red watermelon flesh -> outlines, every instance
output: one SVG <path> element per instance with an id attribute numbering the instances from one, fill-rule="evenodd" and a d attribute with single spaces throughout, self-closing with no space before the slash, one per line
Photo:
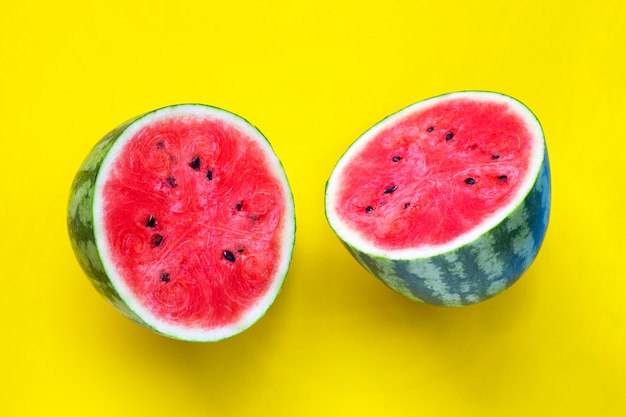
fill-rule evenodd
<path id="1" fill-rule="evenodd" d="M 551 186 L 548 154 L 541 124 L 527 106 L 512 97 L 489 91 L 462 91 L 445 94 L 417 102 L 385 118 L 365 132 L 349 147 L 336 164 L 326 184 L 325 207 L 329 225 L 353 257 L 369 272 L 395 291 L 413 300 L 440 306 L 461 306 L 481 302 L 504 291 L 526 272 L 537 255 L 546 234 L 550 212 Z"/>
<path id="2" fill-rule="evenodd" d="M 295 208 L 290 186 L 280 160 L 263 134 L 246 120 L 226 110 L 201 104 L 180 104 L 161 108 L 133 118 L 111 130 L 92 148 L 75 175 L 68 202 L 67 223 L 70 242 L 79 264 L 97 291 L 121 314 L 152 331 L 177 339 L 192 341 L 216 341 L 238 334 L 256 323 L 266 312 L 279 294 L 289 269 L 295 241 Z"/>
<path id="3" fill-rule="evenodd" d="M 335 204 L 345 222 L 379 247 L 391 250 L 398 249 L 428 247 L 445 244 L 466 233 L 493 215 L 494 211 L 512 202 L 521 186 L 530 163 L 533 143 L 526 121 L 508 108 L 508 104 L 495 102 L 487 103 L 460 98 L 453 101 L 445 101 L 412 113 L 378 132 L 346 165 L 339 180 L 342 186 L 337 192 Z"/>
<path id="4" fill-rule="evenodd" d="M 281 236 L 273 232 L 285 216 L 284 204 L 274 204 L 285 199 L 281 186 L 268 165 L 258 144 L 240 131 L 222 122 L 192 118 L 164 120 L 144 127 L 132 137 L 116 159 L 103 188 L 103 220 L 111 257 L 132 294 L 155 316 L 178 325 L 209 328 L 222 326 L 236 321 L 259 297 L 267 292 L 280 260 Z"/>

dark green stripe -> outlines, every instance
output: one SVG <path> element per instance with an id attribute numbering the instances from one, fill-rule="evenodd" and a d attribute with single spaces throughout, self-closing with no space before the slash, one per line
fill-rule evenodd
<path id="1" fill-rule="evenodd" d="M 115 307 L 124 309 L 123 313 L 129 317 L 134 318 L 132 313 L 121 300 L 119 294 L 111 283 L 98 252 L 94 231 L 93 209 L 95 186 L 102 162 L 117 139 L 124 130 L 132 121 L 128 121 L 110 132 L 95 145 L 81 165 L 70 189 L 70 193 L 67 222 L 68 232 L 72 248 L 81 267 L 90 280 L 96 290 Z M 80 193 L 83 187 L 87 187 L 85 193 Z"/>

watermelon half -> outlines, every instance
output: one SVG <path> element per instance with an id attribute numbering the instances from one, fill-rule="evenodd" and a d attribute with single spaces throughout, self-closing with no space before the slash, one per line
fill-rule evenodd
<path id="1" fill-rule="evenodd" d="M 341 241 L 360 264 L 394 290 L 414 300 L 436 305 L 459 306 L 480 302 L 505 290 L 525 272 L 535 258 L 546 233 L 550 207 L 550 177 L 547 151 L 541 124 L 528 108 L 513 98 L 493 92 L 466 91 L 447 94 L 416 103 L 386 118 L 371 128 L 353 143 L 337 163 L 326 185 L 325 205 L 328 222 Z"/>
<path id="2" fill-rule="evenodd" d="M 174 338 L 193 341 L 215 341 L 235 335 L 255 323 L 272 304 L 280 290 L 289 267 L 295 238 L 295 219 L 293 198 L 283 167 L 265 137 L 244 119 L 224 110 L 200 104 L 182 104 L 158 109 L 128 121 L 107 134 L 93 149 L 80 167 L 71 188 L 67 221 L 70 240 L 77 259 L 95 287 L 117 310 L 134 321 L 158 333 Z"/>

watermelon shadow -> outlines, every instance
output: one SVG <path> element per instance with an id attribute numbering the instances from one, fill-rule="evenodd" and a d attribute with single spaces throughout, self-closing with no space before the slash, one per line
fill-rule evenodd
<path id="1" fill-rule="evenodd" d="M 206 343 L 181 341 L 157 334 L 125 318 L 104 300 L 89 284 L 82 271 L 76 270 L 70 281 L 85 283 L 82 289 L 72 285 L 83 301 L 73 315 L 85 331 L 76 342 L 82 344 L 84 349 L 91 349 L 89 345 L 98 346 L 98 352 L 105 352 L 104 361 L 113 364 L 112 372 L 122 373 L 129 380 L 155 386 L 155 393 L 163 387 L 176 385 L 189 396 L 189 400 L 220 415 L 229 413 L 238 406 L 233 403 L 233 392 L 246 397 L 248 393 L 258 389 L 258 381 L 271 372 L 265 365 L 266 356 L 273 351 L 278 340 L 277 333 L 282 332 L 279 322 L 281 303 L 277 300 L 264 317 L 244 332 L 224 340 Z"/>
<path id="2" fill-rule="evenodd" d="M 416 338 L 416 343 L 427 343 L 448 344 L 455 338 L 462 347 L 464 338 L 470 333 L 478 340 L 494 337 L 504 332 L 508 332 L 523 322 L 533 304 L 534 281 L 540 278 L 536 269 L 532 267 L 516 282 L 502 293 L 479 303 L 462 307 L 448 307 L 434 306 L 413 301 L 393 291 L 367 271 L 338 244 L 336 249 L 329 252 L 336 271 L 326 279 L 333 281 L 344 306 L 362 313 L 363 321 L 378 326 L 371 330 L 392 337 L 396 334 Z"/>

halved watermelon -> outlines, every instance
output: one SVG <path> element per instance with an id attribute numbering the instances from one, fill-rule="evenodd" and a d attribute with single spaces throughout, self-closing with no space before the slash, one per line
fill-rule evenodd
<path id="1" fill-rule="evenodd" d="M 280 290 L 289 267 L 295 236 L 295 216 L 292 194 L 282 165 L 264 136 L 245 120 L 225 110 L 198 104 L 181 104 L 156 110 L 130 120 L 107 134 L 93 149 L 81 166 L 72 184 L 67 218 L 70 240 L 78 261 L 98 291 L 122 314 L 153 331 L 174 338 L 193 341 L 214 341 L 235 335 L 255 323 L 272 304 Z"/>
<path id="2" fill-rule="evenodd" d="M 325 205 L 328 222 L 339 238 L 360 264 L 394 290 L 414 300 L 437 305 L 456 306 L 476 303 L 496 295 L 514 283 L 527 269 L 535 258 L 546 233 L 550 208 L 550 178 L 548 158 L 543 132 L 538 120 L 528 108 L 513 98 L 493 92 L 467 91 L 447 94 L 416 103 L 386 118 L 371 128 L 353 143 L 337 163 L 326 185 Z"/>

